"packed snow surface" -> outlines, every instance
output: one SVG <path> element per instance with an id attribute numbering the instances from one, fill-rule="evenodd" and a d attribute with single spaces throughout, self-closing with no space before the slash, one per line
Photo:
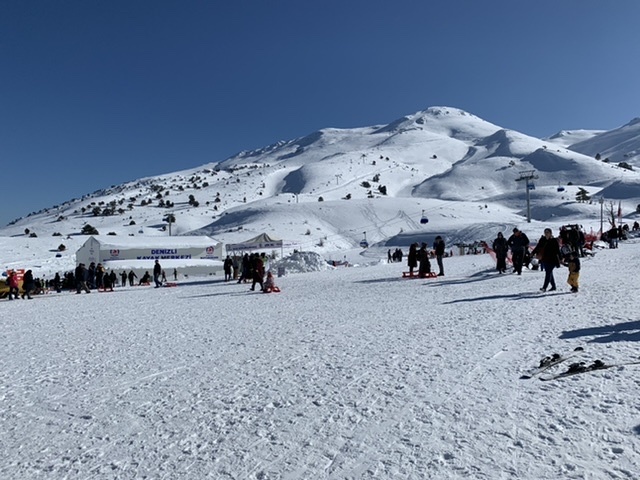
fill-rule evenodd
<path id="1" fill-rule="evenodd" d="M 522 276 L 497 273 L 490 255 L 456 256 L 445 259 L 446 276 L 433 279 L 401 279 L 405 265 L 378 263 L 360 268 L 337 267 L 276 278 L 281 294 L 250 292 L 248 284 L 207 279 L 180 282 L 177 288 L 121 287 L 112 293 L 50 293 L 30 300 L 0 301 L 0 479 L 367 479 L 634 479 L 640 471 L 640 365 L 626 365 L 547 382 L 519 379 L 546 355 L 584 348 L 574 359 L 619 364 L 638 360 L 640 243 L 632 240 L 583 260 L 579 294 L 568 292 L 566 268 L 555 270 L 559 291 L 540 293 L 542 272 L 525 270 Z M 567 362 L 545 374 L 566 370 Z"/>

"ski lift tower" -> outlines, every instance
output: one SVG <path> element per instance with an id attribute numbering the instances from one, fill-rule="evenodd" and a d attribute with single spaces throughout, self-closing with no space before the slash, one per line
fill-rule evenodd
<path id="1" fill-rule="evenodd" d="M 526 189 L 527 213 L 527 223 L 531 223 L 530 202 L 530 190 L 535 189 L 535 185 L 533 184 L 532 180 L 539 178 L 535 173 L 535 170 L 529 170 L 520 172 L 520 177 L 516 179 L 517 182 L 524 181 Z"/>

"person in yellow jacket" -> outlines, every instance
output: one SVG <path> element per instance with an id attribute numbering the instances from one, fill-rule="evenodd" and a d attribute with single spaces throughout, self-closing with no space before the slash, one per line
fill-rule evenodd
<path id="1" fill-rule="evenodd" d="M 569 272 L 567 282 L 571 287 L 571 293 L 577 293 L 579 289 L 579 284 L 580 266 L 581 268 L 580 260 L 576 252 L 570 252 L 566 261 Z"/>

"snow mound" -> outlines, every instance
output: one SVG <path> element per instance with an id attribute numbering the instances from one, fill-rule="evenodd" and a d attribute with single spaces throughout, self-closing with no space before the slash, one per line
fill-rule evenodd
<path id="1" fill-rule="evenodd" d="M 272 269 L 277 271 L 278 268 L 283 267 L 287 273 L 301 273 L 322 271 L 330 269 L 330 267 L 322 256 L 314 252 L 294 252 L 293 254 L 271 264 Z"/>

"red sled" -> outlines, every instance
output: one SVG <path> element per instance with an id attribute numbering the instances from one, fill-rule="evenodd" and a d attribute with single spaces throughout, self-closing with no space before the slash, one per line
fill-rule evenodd
<path id="1" fill-rule="evenodd" d="M 434 272 L 427 272 L 426 274 L 422 275 L 417 272 L 412 272 L 404 271 L 406 272 L 402 272 L 402 277 L 405 278 L 436 278 L 437 274 Z"/>
<path id="2" fill-rule="evenodd" d="M 267 287 L 263 289 L 263 293 L 279 293 L 282 291 L 276 286 L 272 287 Z"/>

